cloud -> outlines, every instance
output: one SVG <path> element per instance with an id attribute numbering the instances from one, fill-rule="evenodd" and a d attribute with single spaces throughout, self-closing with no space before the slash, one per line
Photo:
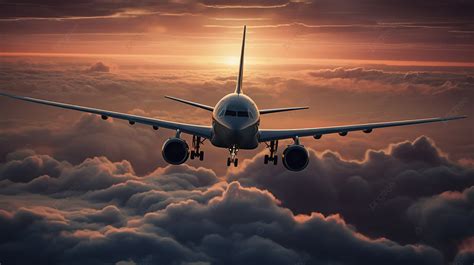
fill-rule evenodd
<path id="1" fill-rule="evenodd" d="M 110 72 L 110 66 L 108 66 L 101 62 L 98 62 L 88 68 L 86 71 L 87 72 Z"/>
<path id="2" fill-rule="evenodd" d="M 7 199 L 0 214 L 0 255 L 7 261 L 45 263 L 114 263 L 122 261 L 168 264 L 174 261 L 194 263 L 245 264 L 322 264 L 329 263 L 354 264 L 354 260 L 361 264 L 377 263 L 410 264 L 442 264 L 453 259 L 464 260 L 469 258 L 470 216 L 473 171 L 450 161 L 428 137 L 421 137 L 412 142 L 407 141 L 394 144 L 383 150 L 369 150 L 362 161 L 347 160 L 332 151 L 318 153 L 311 151 L 311 159 L 308 169 L 297 174 L 285 170 L 280 166 L 261 167 L 262 153 L 243 163 L 242 168 L 229 172 L 227 181 L 218 178 L 212 170 L 184 165 L 159 168 L 139 178 L 128 161 L 112 162 L 103 157 L 90 158 L 78 164 L 67 163 L 27 150 L 11 153 L 0 168 L 17 165 L 6 171 L 18 176 L 14 169 L 25 165 L 29 177 L 18 181 L 12 177 L 0 180 L 0 195 Z M 438 231 L 451 217 L 457 222 L 458 232 L 445 228 Z M 36 161 L 36 165 L 56 164 L 53 171 L 43 167 L 31 167 L 29 161 Z M 31 249 L 28 256 L 22 255 L 25 249 Z M 48 260 L 42 258 L 41 253 L 48 253 Z M 54 242 L 47 241 L 52 237 L 56 238 Z"/>
<path id="3" fill-rule="evenodd" d="M 390 145 L 387 150 L 368 150 L 365 155 L 365 159 L 361 161 L 347 160 L 335 152 L 327 151 L 320 153 L 310 151 L 310 161 L 307 169 L 297 173 L 289 172 L 281 166 L 262 167 L 263 153 L 259 154 L 251 160 L 243 164 L 241 169 L 229 172 L 227 176 L 229 181 L 237 180 L 243 185 L 268 190 L 280 200 L 282 205 L 297 213 L 308 213 L 316 211 L 326 214 L 340 214 L 348 222 L 364 233 L 373 236 L 390 238 L 399 242 L 412 243 L 419 242 L 420 236 L 417 226 L 407 219 L 409 210 L 420 199 L 449 191 L 460 191 L 474 185 L 474 172 L 472 168 L 463 167 L 448 160 L 428 137 L 421 137 L 412 142 L 408 141 Z M 432 242 L 434 246 L 442 240 Z M 452 252 L 448 257 L 452 258 Z"/>
<path id="4" fill-rule="evenodd" d="M 60 162 L 47 155 L 36 155 L 33 150 L 19 150 L 7 155 L 7 163 L 0 165 L 0 180 L 7 179 L 13 182 L 28 182 L 42 175 L 48 175 L 54 178 L 58 177 L 64 167 L 71 166 L 66 162 Z"/>
<path id="5" fill-rule="evenodd" d="M 390 264 L 441 264 L 442 258 L 438 251 L 426 246 L 414 245 L 401 246 L 387 239 L 370 239 L 356 232 L 337 215 L 326 217 L 317 213 L 305 216 L 295 216 L 287 209 L 280 207 L 274 196 L 268 192 L 252 188 L 241 187 L 236 181 L 228 184 L 223 194 L 205 203 L 189 200 L 172 203 L 162 210 L 148 213 L 143 216 L 130 216 L 125 224 L 118 209 L 110 206 L 79 218 L 79 212 L 58 210 L 46 207 L 38 208 L 23 208 L 10 212 L 0 211 L 0 252 L 4 261 L 21 263 L 33 261 L 37 264 L 54 264 L 58 263 L 83 264 L 113 263 L 126 260 L 137 263 L 146 262 L 165 264 L 193 262 L 227 264 L 289 264 L 303 261 L 312 264 L 321 264 L 329 262 L 352 263 L 357 256 L 358 263 L 383 262 Z M 90 227 L 90 223 L 108 223 L 113 225 Z M 24 255 L 25 249 L 29 249 L 28 255 Z M 53 237 L 54 241 L 47 240 Z"/>
<path id="6" fill-rule="evenodd" d="M 459 256 L 470 255 L 472 259 L 474 230 L 471 225 L 474 221 L 473 212 L 474 214 L 474 185 L 462 191 L 448 191 L 429 197 L 422 199 L 410 206 L 407 211 L 409 219 L 416 226 L 423 241 L 449 251 L 451 257 L 459 251 L 463 254 Z"/>
<path id="7" fill-rule="evenodd" d="M 406 71 L 401 72 L 391 71 L 387 71 L 376 69 L 367 69 L 362 67 L 350 68 L 345 68 L 340 67 L 332 69 L 321 69 L 316 71 L 312 71 L 307 74 L 313 77 L 327 79 L 347 79 L 359 81 L 367 81 L 376 82 L 385 85 L 396 85 L 405 84 L 405 89 L 414 89 L 418 88 L 420 92 L 437 93 L 446 92 L 450 90 L 466 90 L 474 84 L 474 77 L 466 74 L 445 72 L 445 73 L 414 71 L 416 72 Z"/>

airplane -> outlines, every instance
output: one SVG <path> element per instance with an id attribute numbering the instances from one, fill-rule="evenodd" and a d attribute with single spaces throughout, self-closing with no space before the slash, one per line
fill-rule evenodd
<path id="1" fill-rule="evenodd" d="M 0 95 L 20 100 L 100 115 L 105 120 L 111 117 L 117 119 L 127 120 L 131 125 L 138 123 L 150 126 L 157 131 L 160 127 L 175 130 L 175 135 L 166 140 L 162 147 L 162 155 L 167 164 L 178 165 L 186 162 L 188 158 L 203 160 L 205 155 L 200 146 L 208 139 L 212 145 L 221 148 L 228 148 L 229 154 L 227 161 L 227 166 L 238 167 L 238 160 L 237 156 L 239 149 L 256 149 L 261 143 L 265 143 L 270 152 L 264 156 L 264 164 L 272 163 L 277 166 L 278 158 L 278 140 L 292 139 L 294 143 L 287 146 L 282 153 L 281 157 L 284 167 L 291 171 L 301 171 L 307 167 L 309 160 L 309 152 L 300 142 L 300 138 L 311 136 L 315 139 L 320 139 L 323 135 L 336 133 L 342 136 L 346 136 L 348 132 L 359 131 L 370 133 L 375 129 L 380 128 L 438 122 L 467 118 L 464 116 L 457 116 L 371 123 L 340 126 L 293 129 L 260 129 L 260 116 L 273 113 L 307 109 L 309 107 L 290 107 L 267 109 L 259 109 L 253 100 L 242 91 L 246 26 L 244 26 L 239 69 L 235 91 L 223 97 L 214 107 L 170 96 L 165 96 L 166 98 L 212 112 L 212 121 L 211 126 L 206 126 L 175 122 L 135 115 L 51 101 L 2 93 Z M 191 152 L 187 142 L 180 137 L 182 133 L 192 135 Z"/>

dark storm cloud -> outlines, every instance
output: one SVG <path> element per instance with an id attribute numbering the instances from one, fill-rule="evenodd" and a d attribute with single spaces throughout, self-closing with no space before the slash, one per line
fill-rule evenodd
<path id="1" fill-rule="evenodd" d="M 31 263 L 40 264 L 81 264 L 85 263 L 94 264 L 113 263 L 130 258 L 142 257 L 139 254 L 148 254 L 153 257 L 153 261 L 162 264 L 171 264 L 174 259 L 188 260 L 196 255 L 172 239 L 152 234 L 139 233 L 131 229 L 116 229 L 111 226 L 106 228 L 105 234 L 81 228 L 81 224 L 72 225 L 69 219 L 60 212 L 50 209 L 26 209 L 22 208 L 12 214 L 1 210 L 0 215 L 2 242 L 0 246 L 2 257 L 10 263 L 15 264 Z M 28 249 L 28 255 L 24 255 L 24 249 Z"/>
<path id="2" fill-rule="evenodd" d="M 13 182 L 28 182 L 42 175 L 48 175 L 54 178 L 58 177 L 64 167 L 71 166 L 66 162 L 60 162 L 47 155 L 35 155 L 34 151 L 30 150 L 20 150 L 7 155 L 6 162 L 0 166 L 0 180 L 8 179 Z"/>
<path id="3" fill-rule="evenodd" d="M 211 186 L 217 183 L 218 179 L 213 171 L 202 167 L 196 168 L 185 165 L 174 167 L 159 168 L 148 175 L 137 177 L 129 161 L 112 162 L 104 157 L 89 158 L 76 165 L 59 161 L 47 155 L 38 155 L 31 151 L 26 154 L 18 155 L 20 153 L 26 153 L 26 151 L 20 151 L 6 155 L 10 160 L 0 165 L 2 193 L 11 194 L 26 192 L 49 195 L 56 197 L 63 197 L 86 194 L 86 198 L 96 201 L 115 202 L 123 205 L 133 195 L 158 189 L 164 192 L 171 191 L 187 191 L 191 193 L 199 188 Z M 140 204 L 149 198 L 134 198 L 136 204 Z"/>
<path id="4" fill-rule="evenodd" d="M 474 235 L 474 229 L 472 225 L 474 222 L 474 185 L 462 191 L 447 191 L 437 195 L 423 199 L 411 205 L 407 212 L 409 218 L 416 226 L 421 237 L 424 242 L 442 249 L 448 249 L 451 255 L 455 254 L 459 250 L 470 250 L 472 255 L 472 238 Z"/>
<path id="5" fill-rule="evenodd" d="M 12 212 L 0 211 L 0 253 L 4 262 L 15 263 L 56 264 L 60 263 L 75 264 L 90 264 L 113 263 L 121 261 L 147 262 L 165 264 L 196 262 L 219 264 L 293 264 L 300 262 L 311 264 L 324 264 L 328 263 L 353 264 L 379 263 L 390 264 L 442 264 L 441 254 L 430 247 L 418 245 L 401 246 L 387 239 L 371 239 L 359 234 L 336 215 L 326 217 L 317 213 L 307 216 L 295 216 L 287 209 L 280 207 L 276 199 L 270 193 L 254 188 L 243 188 L 236 181 L 227 185 L 223 193 L 204 203 L 189 199 L 170 204 L 164 209 L 141 216 L 129 216 L 126 224 L 124 220 L 123 211 L 110 206 L 98 211 L 88 210 L 75 211 L 59 210 L 45 207 L 21 208 Z M 91 226 L 91 223 L 99 224 L 104 223 L 109 226 Z M 29 255 L 24 255 L 26 249 Z M 54 237 L 54 241 L 47 240 Z"/>
<path id="6" fill-rule="evenodd" d="M 385 151 L 368 150 L 363 161 L 346 160 L 336 153 L 328 151 L 318 154 L 312 152 L 308 168 L 304 171 L 297 173 L 288 172 L 281 166 L 262 167 L 263 154 L 260 154 L 246 164 L 242 169 L 227 175 L 229 180 L 237 180 L 245 186 L 254 186 L 268 190 L 280 200 L 282 204 L 297 213 L 309 213 L 317 210 L 325 215 L 340 213 L 348 223 L 352 224 L 364 233 L 373 236 L 383 236 L 401 242 L 418 242 L 421 236 L 415 224 L 408 220 L 409 210 L 419 199 L 435 195 L 447 191 L 460 191 L 474 185 L 474 169 L 466 168 L 449 161 L 436 147 L 432 141 L 424 136 L 412 142 L 404 142 L 392 145 Z M 438 237 L 431 242 L 434 247 L 444 241 Z M 441 247 L 447 256 L 451 260 L 453 252 Z M 459 232 L 465 236 L 466 232 Z"/>
<path id="7" fill-rule="evenodd" d="M 126 225 L 127 220 L 127 216 L 121 212 L 121 210 L 115 206 L 109 205 L 99 210 L 82 210 L 77 212 L 73 212 L 69 213 L 70 218 L 75 222 L 87 224 L 86 223 L 98 224 L 103 225 L 110 225 L 118 227 Z"/>
<path id="8" fill-rule="evenodd" d="M 453 262 L 453 264 L 468 264 L 472 263 L 473 260 L 474 262 L 474 238 L 472 237 L 462 242 L 460 246 L 460 250 L 456 256 Z"/>
<path id="9" fill-rule="evenodd" d="M 167 264 L 174 262 L 197 262 L 223 264 L 325 264 L 329 263 L 350 264 L 442 264 L 453 259 L 455 253 L 457 260 L 470 259 L 467 251 L 457 253 L 457 247 L 472 234 L 469 229 L 472 200 L 473 170 L 456 165 L 444 156 L 428 138 L 422 137 L 415 141 L 394 144 L 384 151 L 368 151 L 364 162 L 349 161 L 330 151 L 318 154 L 311 150 L 311 161 L 308 169 L 298 174 L 287 172 L 280 166 L 261 167 L 261 153 L 249 161 L 244 161 L 242 170 L 229 174 L 229 180 L 240 180 L 229 183 L 220 180 L 211 170 L 184 165 L 159 168 L 147 175 L 138 178 L 128 161 L 112 162 L 105 158 L 93 158 L 76 165 L 58 161 L 51 157 L 24 150 L 8 154 L 8 161 L 0 165 L 2 169 L 14 162 L 18 165 L 9 171 L 12 177 L 0 181 L 0 193 L 11 210 L 0 212 L 0 254 L 5 262 L 16 263 L 33 262 L 38 265 L 43 263 L 94 264 L 127 261 Z M 21 164 L 29 165 L 33 159 L 38 165 L 50 163 L 56 166 L 54 170 L 28 166 L 25 174 L 36 176 L 21 179 L 28 182 L 13 182 L 22 171 L 14 172 Z M 454 235 L 447 229 L 431 233 L 434 228 L 449 224 L 443 219 L 431 216 L 454 216 L 459 230 Z M 59 209 L 42 206 L 21 207 L 21 198 L 27 199 L 31 195 L 41 196 L 44 205 L 56 205 Z M 77 208 L 77 201 L 87 202 L 85 207 Z M 58 203 L 67 198 L 71 203 Z M 442 244 L 446 238 L 455 239 Z M 421 241 L 429 245 L 416 245 Z M 28 249 L 28 256 L 21 255 Z"/>
<path id="10" fill-rule="evenodd" d="M 8 193 L 12 194 L 24 191 L 42 194 L 55 194 L 62 197 L 70 196 L 76 193 L 82 193 L 87 191 L 107 188 L 115 184 L 138 178 L 134 174 L 132 167 L 128 161 L 123 161 L 114 163 L 103 157 L 88 159 L 76 166 L 64 162 L 60 162 L 48 156 L 42 155 L 32 155 L 21 160 L 16 160 L 8 162 L 1 167 L 5 169 L 5 180 L 1 182 L 4 186 L 3 193 Z M 28 170 L 24 170 L 22 164 L 26 169 L 30 165 L 31 161 L 35 161 L 39 164 L 48 164 L 61 165 L 55 167 L 52 175 L 48 175 L 48 172 L 42 167 L 31 168 Z M 32 179 L 24 184 L 25 174 L 31 174 Z M 12 164 L 16 166 L 11 167 Z"/>

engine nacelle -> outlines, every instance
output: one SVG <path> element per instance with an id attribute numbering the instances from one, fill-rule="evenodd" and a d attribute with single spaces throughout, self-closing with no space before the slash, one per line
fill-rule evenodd
<path id="1" fill-rule="evenodd" d="M 188 159 L 189 155 L 189 147 L 185 140 L 184 140 L 180 138 L 173 137 L 175 138 L 170 138 L 165 141 L 162 148 L 162 155 L 165 161 L 169 163 L 169 164 L 178 165 L 183 163 Z"/>
<path id="2" fill-rule="evenodd" d="M 294 145 L 290 145 L 283 151 L 282 160 L 283 164 L 285 168 L 291 171 L 300 171 L 306 168 L 308 164 L 309 160 L 309 153 L 305 147 L 303 145 L 293 144 Z"/>

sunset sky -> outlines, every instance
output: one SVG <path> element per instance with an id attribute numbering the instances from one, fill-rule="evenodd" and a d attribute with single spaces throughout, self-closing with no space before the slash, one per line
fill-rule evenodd
<path id="1" fill-rule="evenodd" d="M 226 168 L 227 151 L 204 142 L 205 161 L 188 161 L 182 166 L 167 166 L 160 153 L 163 142 L 175 132 L 109 119 L 103 122 L 100 117 L 0 98 L 0 264 L 314 264 L 473 264 L 474 260 L 474 43 L 474 2 L 469 0 L 399 1 L 380 0 L 206 1 L 181 0 L 157 1 L 89 0 L 74 1 L 0 1 L 0 92 L 22 95 L 181 122 L 210 125 L 210 113 L 163 98 L 166 94 L 212 105 L 235 88 L 243 25 L 248 25 L 243 90 L 262 108 L 309 106 L 307 110 L 262 116 L 261 128 L 293 128 L 327 126 L 406 119 L 468 115 L 469 119 L 435 124 L 375 130 L 372 134 L 354 132 L 345 137 L 330 134 L 320 139 L 301 139 L 311 154 L 308 168 L 295 174 L 281 166 L 263 165 L 264 145 L 255 150 L 239 152 L 239 168 Z M 281 141 L 280 153 L 290 141 Z"/>

